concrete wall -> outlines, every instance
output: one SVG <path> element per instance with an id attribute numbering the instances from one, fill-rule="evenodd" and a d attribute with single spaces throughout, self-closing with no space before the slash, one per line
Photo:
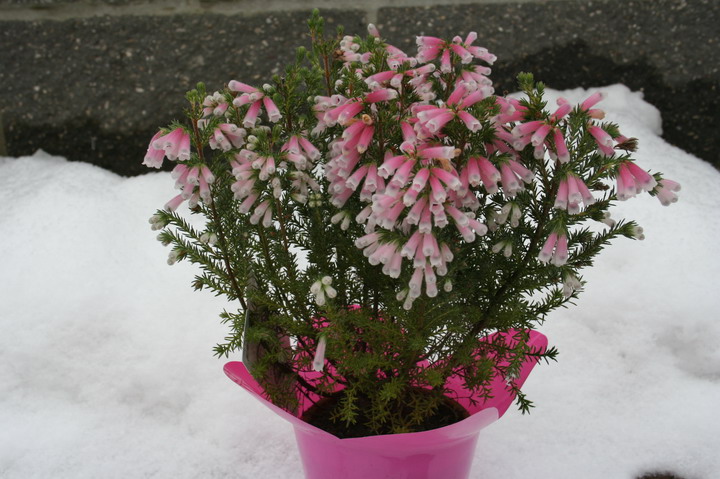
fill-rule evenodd
<path id="1" fill-rule="evenodd" d="M 375 22 L 388 41 L 411 52 L 415 34 L 450 36 L 476 30 L 482 44 L 499 57 L 492 74 L 498 91 L 515 91 L 514 78 L 519 71 L 532 71 L 554 89 L 596 86 L 620 82 L 645 93 L 646 99 L 661 109 L 666 140 L 720 167 L 720 101 L 717 97 L 720 83 L 720 9 L 718 0 L 623 0 L 433 1 L 414 0 L 386 1 L 242 1 L 24 0 L 0 0 L 0 122 L 0 153 L 16 156 L 34 152 L 38 148 L 76 160 L 88 161 L 129 176 L 145 171 L 140 165 L 148 140 L 158 127 L 181 115 L 184 92 L 202 79 L 214 90 L 232 78 L 260 84 L 293 57 L 294 47 L 307 43 L 305 22 L 312 8 L 318 6 L 331 27 L 342 23 L 350 33 L 364 33 L 367 22 Z"/>

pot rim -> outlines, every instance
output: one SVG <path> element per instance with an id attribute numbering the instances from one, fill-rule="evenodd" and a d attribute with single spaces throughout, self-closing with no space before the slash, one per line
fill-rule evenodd
<path id="1" fill-rule="evenodd" d="M 502 397 L 494 397 L 489 401 L 484 401 L 478 406 L 467 408 L 469 417 L 452 424 L 431 430 L 411 433 L 404 433 L 367 436 L 355 438 L 340 438 L 301 420 L 304 409 L 300 410 L 297 416 L 274 404 L 264 397 L 264 388 L 256 381 L 243 363 L 238 361 L 232 361 L 225 364 L 224 369 L 225 374 L 232 380 L 277 414 L 292 424 L 297 434 L 305 436 L 311 435 L 318 439 L 323 439 L 327 441 L 343 441 L 343 444 L 359 446 L 371 442 L 376 446 L 387 443 L 396 448 L 398 443 L 413 443 L 420 442 L 427 443 L 428 438 L 439 442 L 458 441 L 475 435 L 482 429 L 502 417 L 515 397 L 503 388 L 504 393 Z M 530 337 L 528 344 L 536 348 L 546 348 L 548 340 L 543 334 L 530 329 Z M 537 362 L 527 357 L 516 384 L 521 387 Z M 494 378 L 492 387 L 501 386 L 499 378 Z"/>

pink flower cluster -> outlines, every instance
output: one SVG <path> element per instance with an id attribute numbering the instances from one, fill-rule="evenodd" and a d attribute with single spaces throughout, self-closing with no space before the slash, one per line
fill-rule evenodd
<path id="1" fill-rule="evenodd" d="M 315 135 L 337 125 L 343 127 L 341 134 L 331 141 L 325 172 L 333 206 L 343 208 L 351 196 L 359 192 L 359 200 L 368 204 L 354 218 L 365 227 L 366 235 L 357 240 L 356 245 L 361 248 L 371 264 L 382 264 L 384 273 L 397 278 L 401 273 L 403 261 L 409 261 L 414 269 L 405 297 L 405 307 L 410 308 L 425 286 L 425 294 L 431 297 L 437 294 L 437 276 L 445 275 L 453 258 L 452 245 L 458 241 L 472 242 L 487 232 L 488 227 L 477 219 L 477 211 L 481 205 L 476 192 L 479 187 L 491 194 L 501 191 L 511 199 L 534 179 L 534 174 L 522 164 L 512 145 L 500 140 L 486 145 L 487 157 L 496 152 L 508 154 L 495 162 L 482 155 L 466 156 L 458 146 L 450 143 L 444 130 L 452 125 L 461 125 L 471 134 L 478 132 L 482 126 L 469 109 L 493 94 L 486 66 L 467 66 L 452 84 L 445 84 L 441 75 L 450 71 L 451 55 L 459 55 L 461 63 L 467 65 L 477 57 L 491 64 L 496 58 L 484 49 L 472 45 L 477 35 L 471 33 L 463 42 L 458 36 L 450 43 L 431 37 L 419 37 L 420 53 L 414 59 L 393 46 L 386 46 L 388 70 L 366 75 L 360 67 L 355 70 L 370 88 L 369 92 L 350 98 L 340 95 L 316 97 L 314 109 L 318 124 Z M 399 145 L 385 144 L 382 150 L 372 150 L 382 109 L 395 107 L 399 96 L 408 87 L 422 100 L 406 106 L 397 119 L 402 133 L 402 141 Z M 518 102 L 499 99 L 500 113 L 492 121 L 500 127 L 521 117 L 523 108 Z M 399 230 L 408 238 L 402 243 L 384 241 L 383 231 Z M 343 46 L 361 56 L 351 60 L 363 63 L 363 56 L 347 38 Z M 428 102 L 444 94 L 444 88 L 449 94 L 447 100 L 436 105 Z M 431 61 L 440 58 L 439 72 Z M 457 233 L 449 235 L 449 225 Z M 509 132 L 505 138 L 513 141 Z"/>
<path id="2" fill-rule="evenodd" d="M 219 117 L 224 116 L 229 106 L 229 104 L 224 95 L 216 91 L 213 95 L 209 95 L 204 99 L 203 106 L 203 117 L 215 116 Z"/>
<path id="3" fill-rule="evenodd" d="M 407 310 L 423 293 L 430 298 L 438 294 L 438 277 L 447 275 L 458 248 L 508 223 L 508 228 L 532 225 L 536 218 L 523 219 L 522 204 L 527 195 L 543 191 L 554 205 L 552 227 L 536 259 L 562 267 L 570 258 L 566 220 L 597 202 L 590 188 L 607 175 L 616 175 L 616 198 L 623 201 L 645 191 L 658 198 L 664 206 L 676 201 L 680 184 L 650 174 L 625 157 L 615 158 L 616 150 L 632 149 L 633 140 L 618 134 L 615 126 L 594 124 L 606 115 L 595 106 L 605 97 L 601 92 L 592 94 L 577 107 L 585 136 L 578 139 L 567 119 L 574 107 L 562 97 L 553 112 L 529 112 L 528 102 L 495 95 L 489 75 L 496 57 L 474 43 L 478 35 L 473 31 L 464 38 L 457 36 L 450 41 L 430 36 L 417 37 L 418 53 L 414 57 L 391 45 L 383 44 L 384 51 L 366 51 L 354 37 L 343 37 L 336 55 L 344 64 L 334 90 L 310 100 L 317 123 L 310 135 L 329 137 L 323 168 L 314 168 L 324 158 L 306 132 L 288 131 L 281 146 L 274 129 L 259 125 L 263 108 L 270 122 L 278 122 L 283 116 L 269 95 L 273 90 L 268 84 L 261 89 L 233 80 L 226 91 L 205 97 L 198 126 L 212 149 L 228 154 L 233 181 L 231 188 L 241 213 L 250 215 L 249 223 L 271 228 L 278 199 L 288 196 L 314 209 L 322 200 L 321 188 L 314 176 L 324 174 L 331 203 L 337 210 L 330 221 L 348 231 L 353 220 L 364 228 L 364 234 L 354 242 L 372 265 L 381 265 L 384 275 L 400 278 L 404 266 L 412 272 L 407 287 L 398 294 Z M 173 211 L 185 200 L 192 206 L 213 201 L 210 186 L 216 180 L 201 156 L 191 158 L 190 135 L 181 127 L 153 136 L 143 163 L 159 169 L 165 157 L 179 163 L 171 173 L 181 193 L 167 203 L 166 209 Z M 601 158 L 613 158 L 589 180 L 582 179 L 576 159 L 580 143 L 595 148 Z M 513 236 L 500 234 L 490 251 L 513 257 Z M 581 288 L 580 280 L 565 270 L 565 295 Z M 543 180 L 535 185 L 535 174 L 528 166 L 542 172 Z M 229 121 L 240 113 L 243 128 Z M 379 39 L 377 28 L 370 24 L 368 32 Z M 520 153 L 532 148 L 532 157 Z M 488 64 L 472 65 L 476 59 Z M 445 290 L 453 288 L 446 279 Z"/>
<path id="4" fill-rule="evenodd" d="M 242 93 L 238 96 L 232 102 L 234 106 L 239 107 L 250 103 L 250 105 L 243 120 L 243 126 L 246 128 L 254 128 L 258 122 L 262 106 L 266 110 L 269 120 L 274 123 L 278 121 L 282 116 L 279 110 L 273 101 L 262 91 L 254 87 L 238 81 L 233 80 L 228 83 L 228 88 L 232 91 Z"/>
<path id="5" fill-rule="evenodd" d="M 232 123 L 218 123 L 212 119 L 199 119 L 196 127 L 203 132 L 210 125 L 214 125 L 207 144 L 211 149 L 226 152 L 236 151 L 231 162 L 232 173 L 237 180 L 231 186 L 236 198 L 241 201 L 239 208 L 242 213 L 251 213 L 250 222 L 257 225 L 260 221 L 267 227 L 272 224 L 272 199 L 264 194 L 264 182 L 268 184 L 275 199 L 284 194 L 278 172 L 287 173 L 292 187 L 292 195 L 297 201 L 306 202 L 310 190 L 319 191 L 318 182 L 306 171 L 321 157 L 319 150 L 302 135 L 293 136 L 281 149 L 278 165 L 272 155 L 262 155 L 254 152 L 256 137 L 247 135 L 247 130 Z M 192 208 L 202 201 L 209 204 L 213 201 L 210 186 L 216 179 L 207 166 L 191 160 L 190 147 L 190 137 L 183 128 L 177 128 L 166 134 L 159 132 L 152 138 L 144 162 L 147 166 L 160 168 L 164 157 L 180 162 L 171 173 L 176 182 L 175 186 L 182 191 L 165 205 L 165 210 L 174 211 L 186 200 Z M 231 92 L 241 92 L 232 102 L 232 106 L 238 108 L 248 105 L 242 124 L 247 128 L 256 128 L 260 120 L 259 116 L 264 106 L 270 122 L 277 122 L 282 116 L 272 99 L 261 90 L 237 81 L 231 81 L 228 87 Z M 224 117 L 230 106 L 223 94 L 216 92 L 204 98 L 203 105 L 203 117 Z M 241 149 L 246 143 L 246 136 L 249 143 L 246 149 Z"/>
<path id="6" fill-rule="evenodd" d="M 175 180 L 175 188 L 181 190 L 181 193 L 173 198 L 165 205 L 165 209 L 169 211 L 175 211 L 183 202 L 187 200 L 190 207 L 195 207 L 201 200 L 208 204 L 212 202 L 212 198 L 209 184 L 210 185 L 215 182 L 215 177 L 206 165 L 194 166 L 190 167 L 184 164 L 178 164 L 172 171 L 171 176 Z"/>
<path id="7" fill-rule="evenodd" d="M 659 200 L 663 206 L 667 206 L 677 201 L 677 193 L 681 188 L 681 184 L 669 179 L 662 179 L 658 182 L 655 177 L 639 167 L 631 161 L 627 161 L 619 164 L 616 180 L 617 198 L 620 200 L 626 200 L 635 196 L 643 191 L 652 192 Z"/>
<path id="8" fill-rule="evenodd" d="M 527 145 L 531 144 L 534 148 L 534 155 L 536 159 L 543 159 L 546 152 L 550 153 L 552 157 L 556 158 L 560 163 L 567 163 L 570 159 L 569 153 L 562 130 L 557 124 L 572 110 L 572 106 L 565 99 L 561 98 L 558 101 L 558 107 L 554 113 L 546 120 L 536 120 L 518 124 L 512 130 L 512 144 L 515 149 L 519 151 L 524 149 Z"/>
<path id="9" fill-rule="evenodd" d="M 168 133 L 159 132 L 154 135 L 151 140 L 144 159 L 143 164 L 149 167 L 156 168 L 160 168 L 165 157 L 172 161 L 189 161 L 191 152 L 191 143 L 189 134 L 182 128 L 178 127 Z"/>
<path id="10" fill-rule="evenodd" d="M 310 190 L 319 191 L 320 187 L 313 177 L 306 173 L 321 156 L 319 150 L 308 140 L 301 136 L 293 136 L 280 148 L 281 154 L 277 162 L 274 156 L 260 154 L 249 149 L 243 149 L 236 153 L 231 163 L 232 173 L 236 180 L 231 186 L 235 198 L 241 201 L 239 208 L 240 212 L 246 214 L 252 212 L 250 219 L 251 224 L 258 224 L 262 218 L 263 226 L 268 227 L 272 225 L 273 205 L 272 198 L 280 198 L 283 194 L 280 176 L 287 174 L 291 181 L 291 194 L 295 200 L 302 203 L 306 202 Z M 262 183 L 267 183 L 272 192 L 272 196 L 264 194 L 267 189 Z"/>
<path id="11" fill-rule="evenodd" d="M 518 153 L 531 144 L 536 159 L 544 161 L 547 154 L 560 165 L 570 163 L 571 155 L 566 138 L 566 118 L 574 108 L 565 98 L 559 98 L 556 110 L 545 118 L 526 119 L 527 107 L 513 98 L 493 97 L 500 112 L 489 120 L 495 131 L 495 139 L 484 145 L 484 154 L 468 154 L 462 144 L 453 144 L 446 130 L 464 127 L 470 136 L 483 130 L 482 120 L 473 115 L 473 106 L 493 95 L 488 66 L 470 64 L 477 58 L 491 65 L 496 58 L 485 49 L 472 45 L 477 36 L 473 32 L 464 39 L 456 37 L 450 42 L 429 36 L 418 37 L 419 53 L 413 58 L 391 45 L 386 45 L 387 69 L 378 71 L 364 67 L 373 59 L 349 36 L 341 44 L 347 69 L 365 82 L 370 91 L 354 98 L 338 94 L 315 98 L 314 110 L 318 123 L 313 133 L 320 134 L 330 127 L 342 126 L 341 134 L 331 141 L 325 172 L 333 205 L 342 211 L 333 218 L 347 227 L 349 215 L 342 210 L 353 195 L 366 204 L 355 217 L 356 222 L 364 225 L 366 234 L 355 242 L 372 264 L 382 264 L 384 273 L 392 277 L 400 276 L 403 261 L 409 261 L 414 271 L 404 297 L 407 308 L 421 294 L 423 283 L 428 297 L 437 294 L 437 277 L 446 274 L 453 257 L 452 248 L 458 241 L 471 242 L 489 230 L 476 216 L 481 204 L 477 193 L 494 194 L 501 193 L 512 200 L 534 180 L 534 173 L 523 164 Z M 562 168 L 563 177 L 558 182 L 555 207 L 574 215 L 595 202 L 594 196 L 581 177 Z M 569 256 L 567 235 L 561 227 L 546 239 L 538 260 L 559 266 L 565 264 Z M 641 175 L 633 162 L 619 168 L 618 181 L 623 183 L 619 195 L 621 199 L 640 188 L 649 191 L 656 187 L 649 174 Z M 399 144 L 375 142 L 383 109 L 395 110 L 403 138 Z M 614 144 L 628 141 L 623 135 L 613 139 L 605 130 L 589 121 L 587 130 L 601 155 L 614 156 Z M 579 104 L 579 110 L 587 113 L 589 119 L 603 119 L 605 113 L 594 106 L 604 98 L 603 93 L 595 93 Z M 507 212 L 493 215 L 490 224 L 494 228 L 504 223 L 512 210 L 511 227 L 517 227 L 522 212 L 508 202 Z M 420 100 L 412 104 L 398 105 L 399 98 L 409 88 Z M 673 189 L 671 185 L 657 192 L 662 201 L 672 201 Z M 503 239 L 496 249 L 509 256 L 513 245 Z M 400 231 L 406 239 L 400 243 L 395 235 L 391 241 L 383 231 Z M 372 25 L 369 30 L 374 37 L 380 35 Z M 629 184 L 626 169 L 635 181 Z M 439 97 L 447 99 L 432 104 Z"/>
<path id="12" fill-rule="evenodd" d="M 676 194 L 681 189 L 681 185 L 674 181 L 667 179 L 662 179 L 659 183 L 659 185 L 656 189 L 656 195 L 663 206 L 668 206 L 673 203 L 677 202 L 678 198 Z"/>
<path id="13" fill-rule="evenodd" d="M 426 36 L 418 36 L 417 39 L 418 50 L 417 61 L 421 63 L 426 63 L 440 57 L 441 71 L 447 73 L 453 70 L 451 59 L 451 52 L 459 57 L 462 64 L 469 64 L 475 59 L 480 59 L 491 65 L 496 61 L 497 57 L 488 52 L 487 49 L 477 46 L 472 45 L 477 38 L 477 32 L 470 32 L 467 36 L 464 41 L 458 36 L 454 37 L 451 43 L 436 37 Z"/>
<path id="14" fill-rule="evenodd" d="M 569 255 L 568 252 L 568 240 L 566 234 L 560 233 L 552 232 L 547 239 L 538 256 L 539 260 L 544 263 L 553 262 L 551 263 L 557 266 L 561 266 L 566 263 Z"/>
<path id="15" fill-rule="evenodd" d="M 584 203 L 586 207 L 594 203 L 595 198 L 581 178 L 573 174 L 568 174 L 565 179 L 560 181 L 554 207 L 560 209 L 566 210 L 571 214 L 578 214 L 580 211 L 580 204 Z"/>
<path id="16" fill-rule="evenodd" d="M 654 177 L 630 161 L 619 164 L 618 173 L 616 178 L 617 184 L 617 198 L 623 201 L 636 196 L 639 193 L 643 191 L 650 192 L 657 186 L 657 182 Z"/>
<path id="17" fill-rule="evenodd" d="M 230 123 L 223 123 L 216 128 L 209 140 L 209 145 L 211 149 L 219 149 L 223 151 L 228 151 L 234 148 L 241 148 L 245 143 L 246 130 L 239 128 L 235 125 Z"/>

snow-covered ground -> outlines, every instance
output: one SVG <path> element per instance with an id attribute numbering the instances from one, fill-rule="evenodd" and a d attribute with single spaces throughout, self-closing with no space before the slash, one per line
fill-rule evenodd
<path id="1" fill-rule="evenodd" d="M 31 157 L 0 159 L 0 434 L 0 477 L 18 479 L 43 478 L 206 478 L 299 479 L 303 476 L 290 427 L 225 377 L 211 347 L 225 334 L 216 314 L 227 304 L 209 294 L 191 292 L 192 267 L 184 264 L 167 267 L 164 250 L 148 227 L 147 218 L 174 194 L 167 172 L 127 179 L 87 164 L 75 163 L 40 152 Z M 544 478 L 629 479 L 650 471 L 670 471 L 687 479 L 720 477 L 720 292 L 717 283 L 720 273 L 720 171 L 659 139 L 661 120 L 657 110 L 621 85 L 604 88 L 611 96 L 601 104 L 626 135 L 640 138 L 639 166 L 661 172 L 683 184 L 680 202 L 667 208 L 647 195 L 617 206 L 613 217 L 635 218 L 645 229 L 646 241 L 618 240 L 585 275 L 589 283 L 576 308 L 555 311 L 542 330 L 561 351 L 559 362 L 535 369 L 524 388 L 537 407 L 526 417 L 511 409 L 505 417 L 482 432 L 471 477 L 489 479 Z M 574 103 L 588 96 L 587 90 L 562 92 Z"/>

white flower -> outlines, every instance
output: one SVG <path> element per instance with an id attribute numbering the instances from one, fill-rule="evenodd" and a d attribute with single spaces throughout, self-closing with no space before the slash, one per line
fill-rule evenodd
<path id="1" fill-rule="evenodd" d="M 611 227 L 614 227 L 616 223 L 611 217 L 611 213 L 606 211 L 603 216 L 603 219 L 600 221 L 607 225 Z"/>
<path id="2" fill-rule="evenodd" d="M 512 255 L 512 242 L 507 240 L 502 240 L 494 244 L 491 250 L 493 253 L 500 253 L 501 250 L 504 256 L 508 258 Z"/>
<path id="3" fill-rule="evenodd" d="M 319 340 L 317 346 L 313 362 L 313 370 L 317 372 L 322 372 L 324 368 L 324 364 L 326 347 L 327 339 L 325 335 L 321 335 Z"/>
<path id="4" fill-rule="evenodd" d="M 325 276 L 320 279 L 316 281 L 311 285 L 310 290 L 311 294 L 315 297 L 315 301 L 318 306 L 322 306 L 326 304 L 326 296 L 331 299 L 337 297 L 337 291 L 331 286 L 332 282 L 332 278 L 329 276 Z"/>
<path id="5" fill-rule="evenodd" d="M 331 222 L 334 224 L 340 223 L 341 230 L 345 231 L 349 228 L 351 217 L 350 213 L 344 211 L 340 211 L 331 218 Z"/>
<path id="6" fill-rule="evenodd" d="M 167 263 L 169 265 L 173 265 L 177 262 L 179 258 L 179 253 L 175 250 L 173 250 L 169 253 Z"/>
<path id="7" fill-rule="evenodd" d="M 169 242 L 163 233 L 162 233 L 158 235 L 156 239 L 164 246 L 168 246 L 169 244 Z"/>
<path id="8" fill-rule="evenodd" d="M 160 230 L 167 226 L 167 222 L 162 219 L 160 215 L 156 214 L 155 214 L 150 217 L 148 221 L 150 223 L 152 231 Z"/>
<path id="9" fill-rule="evenodd" d="M 409 295 L 408 295 L 403 305 L 403 308 L 408 311 L 412 309 L 412 306 L 415 298 Z"/>
<path id="10" fill-rule="evenodd" d="M 504 246 L 504 242 L 503 241 L 499 241 L 491 248 L 492 252 L 496 254 L 500 252 Z"/>
<path id="11" fill-rule="evenodd" d="M 644 230 L 642 227 L 638 226 L 633 226 L 632 231 L 631 233 L 633 237 L 639 240 L 644 240 L 645 238 L 644 233 L 643 235 Z"/>
<path id="12" fill-rule="evenodd" d="M 571 296 L 574 291 L 582 291 L 582 284 L 578 278 L 572 273 L 567 273 L 564 279 L 563 284 L 563 295 L 567 298 Z"/>
<path id="13" fill-rule="evenodd" d="M 522 213 L 519 206 L 514 204 L 512 210 L 511 208 L 510 217 L 510 222 L 511 226 L 515 228 L 519 226 L 519 221 L 521 217 Z"/>
<path id="14" fill-rule="evenodd" d="M 374 24 L 370 23 L 369 25 L 368 23 L 367 29 L 369 34 L 377 38 L 380 36 L 379 32 L 377 28 Z"/>

